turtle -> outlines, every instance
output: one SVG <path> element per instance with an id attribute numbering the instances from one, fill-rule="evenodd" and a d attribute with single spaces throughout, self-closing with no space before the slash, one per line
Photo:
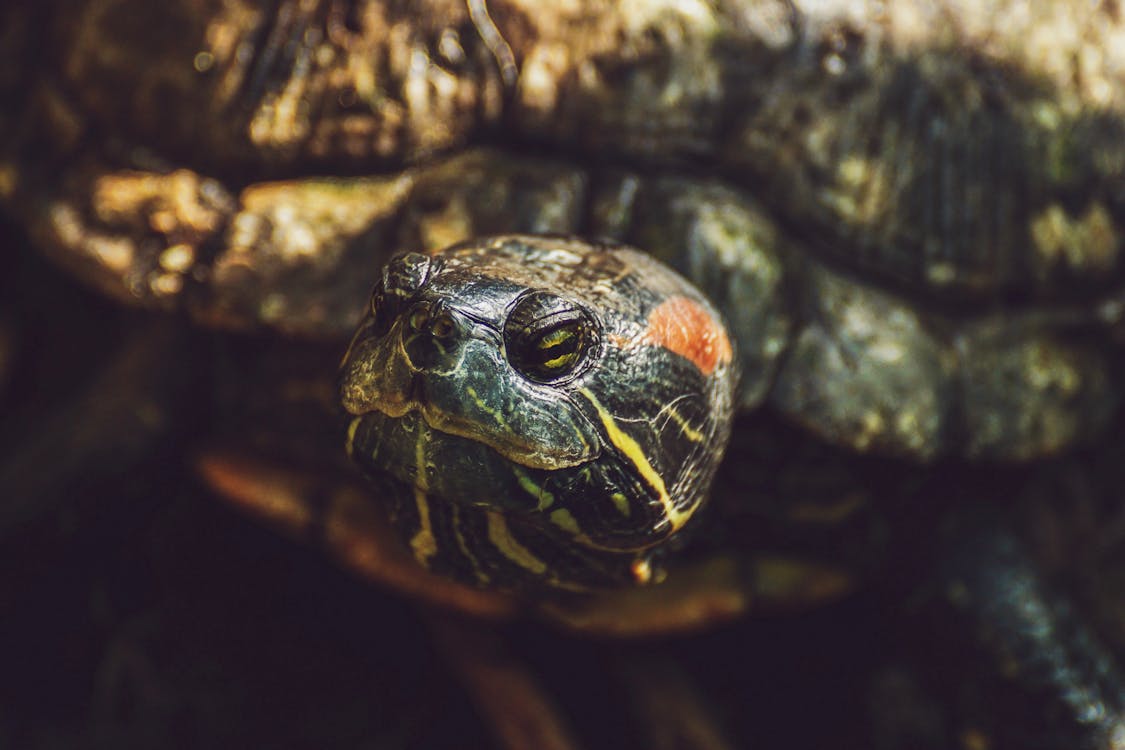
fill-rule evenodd
<path id="1" fill-rule="evenodd" d="M 1034 466 L 1112 438 L 1118 396 L 1125 119 L 1122 115 L 1122 19 L 1115 3 L 825 5 L 787 2 L 575 2 L 548 8 L 522 1 L 166 3 L 81 0 L 5 10 L 1 117 L 0 200 L 53 262 L 108 297 L 222 329 L 279 336 L 282 354 L 240 343 L 218 396 L 235 437 L 277 410 L 293 423 L 257 443 L 276 454 L 324 445 L 322 403 L 349 335 L 341 389 L 352 456 L 373 466 L 389 450 L 397 481 L 378 480 L 413 556 L 441 572 L 505 591 L 480 591 L 427 574 L 390 540 L 364 492 L 348 490 L 324 508 L 257 475 L 304 481 L 225 449 L 201 454 L 200 472 L 231 498 L 303 534 L 311 524 L 352 567 L 374 569 L 401 589 L 491 617 L 524 609 L 581 631 L 648 632 L 713 624 L 764 604 L 798 608 L 840 596 L 883 560 L 884 515 L 945 519 L 957 536 L 976 495 L 1034 492 Z M 1093 687 L 1072 703 L 1084 742 L 1122 743 L 1120 681 L 1095 636 L 1042 636 L 1065 606 L 1012 615 L 1038 596 L 1036 578 L 1006 537 L 980 531 L 981 545 L 956 545 L 945 590 L 971 617 L 992 607 L 986 647 L 1013 658 L 1038 691 Z M 443 457 L 466 475 L 433 473 L 409 431 L 441 445 L 438 411 L 414 408 L 416 358 L 436 357 L 447 338 L 484 327 L 519 359 L 520 394 L 577 393 L 585 406 L 576 443 L 522 448 L 494 437 L 520 418 L 533 434 L 563 411 L 497 401 L 478 370 L 451 370 L 464 411 L 453 436 L 485 438 L 489 458 Z M 592 445 L 634 474 L 609 482 L 596 508 L 565 497 Z M 509 472 L 465 507 L 437 503 L 428 488 L 441 482 L 472 484 L 498 454 Z M 467 308 L 461 286 L 421 303 L 455 269 L 511 321 Z M 387 377 L 412 380 L 395 407 L 373 395 L 374 370 L 385 365 Z M 272 386 L 271 372 L 311 357 L 307 388 Z M 1096 596 L 1104 632 L 1122 637 L 1113 591 Z M 467 268 L 468 260 L 522 270 L 530 288 Z M 700 386 L 676 396 L 660 390 L 670 371 Z M 1047 531 L 1065 528 L 1066 504 L 1046 502 Z M 961 498 L 909 504 L 934 492 L 933 476 Z M 524 525 L 529 502 L 548 519 L 545 534 Z M 1112 536 L 1092 575 L 1111 578 Z M 631 313 L 608 323 L 595 296 Z M 729 433 L 739 461 L 717 462 Z M 638 423 L 661 426 L 643 440 L 631 431 Z M 634 370 L 657 381 L 626 389 Z M 402 353 L 375 355 L 390 335 Z M 760 554 L 781 542 L 796 554 Z"/>

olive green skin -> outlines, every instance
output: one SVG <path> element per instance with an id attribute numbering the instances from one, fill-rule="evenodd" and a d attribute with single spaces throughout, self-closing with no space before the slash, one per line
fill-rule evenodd
<path id="1" fill-rule="evenodd" d="M 510 235 L 397 258 L 388 265 L 341 367 L 341 402 L 352 416 L 347 451 L 366 471 L 389 480 L 396 521 L 418 560 L 430 568 L 479 585 L 507 589 L 544 587 L 584 589 L 650 581 L 654 576 L 652 558 L 682 531 L 705 500 L 730 433 L 738 368 L 720 315 L 695 288 L 651 257 L 630 249 L 558 238 Z"/>

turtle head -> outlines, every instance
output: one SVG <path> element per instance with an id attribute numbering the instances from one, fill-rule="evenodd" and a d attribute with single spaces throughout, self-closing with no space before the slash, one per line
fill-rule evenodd
<path id="1" fill-rule="evenodd" d="M 419 560 L 428 567 L 482 585 L 506 588 L 557 587 L 583 589 L 651 579 L 650 557 L 676 537 L 703 503 L 729 434 L 735 377 L 730 340 L 717 313 L 695 288 L 667 268 L 636 250 L 553 237 L 501 236 L 425 254 L 407 252 L 387 264 L 342 365 L 339 397 L 350 416 L 347 451 L 361 467 L 381 482 L 392 500 L 392 515 Z"/>

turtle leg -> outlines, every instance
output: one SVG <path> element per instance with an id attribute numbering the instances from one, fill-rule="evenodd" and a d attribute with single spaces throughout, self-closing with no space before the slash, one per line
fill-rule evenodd
<path id="1" fill-rule="evenodd" d="M 1125 747 L 1125 678 L 1113 655 L 1067 597 L 1052 588 L 1017 537 L 994 520 L 973 520 L 958 526 L 955 542 L 948 544 L 938 571 L 939 618 L 927 626 L 942 632 L 935 653 L 954 658 L 950 645 L 962 651 L 957 657 L 969 656 L 965 671 L 972 679 L 956 678 L 955 701 L 974 715 L 960 735 L 970 747 L 975 738 L 990 747 L 1029 746 L 1075 750 L 1079 748 L 1117 749 Z"/>

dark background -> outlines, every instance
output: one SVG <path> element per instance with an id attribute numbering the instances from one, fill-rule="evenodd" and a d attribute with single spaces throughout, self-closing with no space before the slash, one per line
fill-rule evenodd
<path id="1" fill-rule="evenodd" d="M 492 738 L 412 603 L 354 578 L 314 551 L 282 538 L 224 505 L 194 478 L 187 458 L 200 423 L 190 404 L 178 404 L 149 432 L 105 404 L 151 396 L 146 377 L 105 370 L 151 316 L 120 309 L 64 277 L 28 248 L 26 239 L 12 222 L 0 223 L 2 358 L 0 461 L 0 747 L 265 747 L 398 748 L 489 747 Z M 898 637 L 900 605 L 866 592 L 812 613 L 744 622 L 695 637 L 636 643 L 573 638 L 534 624 L 496 626 L 518 660 L 523 661 L 559 705 L 578 738 L 589 747 L 648 747 L 645 720 L 631 712 L 629 690 L 614 668 L 624 660 L 656 658 L 675 667 L 710 708 L 736 747 L 869 747 L 902 720 L 938 738 L 946 732 L 908 659 L 911 642 Z M 89 444 L 111 446 L 100 454 Z"/>

